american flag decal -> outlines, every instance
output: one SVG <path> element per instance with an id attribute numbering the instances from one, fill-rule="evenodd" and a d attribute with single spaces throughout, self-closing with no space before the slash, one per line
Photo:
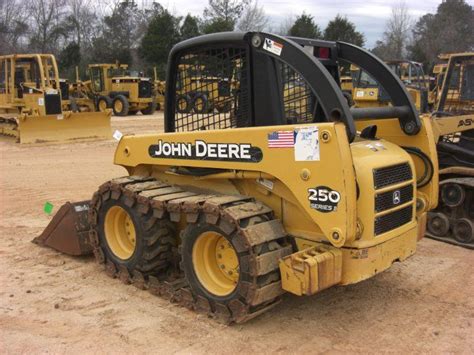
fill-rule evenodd
<path id="1" fill-rule="evenodd" d="M 294 147 L 294 131 L 277 131 L 268 134 L 268 147 L 271 148 L 290 148 Z"/>

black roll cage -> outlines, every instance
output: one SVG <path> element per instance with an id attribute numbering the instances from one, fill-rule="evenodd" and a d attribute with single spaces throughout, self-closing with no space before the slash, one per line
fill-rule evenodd
<path id="1" fill-rule="evenodd" d="M 228 47 L 234 45 L 239 47 L 246 46 L 251 59 L 263 55 L 277 59 L 288 65 L 301 75 L 307 82 L 321 107 L 327 119 L 345 122 L 349 141 L 353 141 L 356 135 L 354 119 L 397 118 L 403 131 L 408 135 L 416 135 L 422 126 L 416 109 L 402 82 L 385 63 L 371 53 L 357 46 L 342 42 L 334 42 L 300 38 L 287 38 L 272 34 L 257 32 L 223 32 L 200 36 L 180 42 L 172 48 L 169 56 L 166 80 L 165 132 L 174 132 L 176 72 L 178 67 L 181 54 L 185 52 L 203 47 L 223 45 Z M 350 109 L 339 85 L 338 65 L 340 60 L 356 65 L 367 72 L 385 88 L 392 100 L 393 107 Z M 278 43 L 284 47 L 279 55 L 263 49 L 264 40 L 270 40 Z M 329 54 L 328 58 L 318 58 L 315 54 L 315 48 L 329 48 Z M 262 125 L 254 121 L 253 125 Z M 313 47 L 313 54 L 308 52 Z M 281 124 L 280 121 L 272 124 Z"/>

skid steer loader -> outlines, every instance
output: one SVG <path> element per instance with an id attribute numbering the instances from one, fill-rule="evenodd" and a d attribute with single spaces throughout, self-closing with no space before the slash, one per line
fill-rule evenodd
<path id="1" fill-rule="evenodd" d="M 440 203 L 436 210 L 428 214 L 427 235 L 432 238 L 468 248 L 474 249 L 474 53 L 457 53 L 449 56 L 448 63 L 441 72 L 443 80 L 439 91 L 437 107 L 433 117 L 437 124 L 437 146 L 439 159 L 440 187 Z"/>
<path id="2" fill-rule="evenodd" d="M 75 255 L 93 253 L 108 275 L 229 323 L 246 321 L 274 307 L 284 292 L 300 295 L 312 295 L 334 285 L 347 285 L 365 280 L 387 269 L 395 262 L 404 260 L 415 253 L 417 240 L 423 236 L 427 212 L 436 206 L 438 195 L 437 153 L 430 119 L 420 118 L 402 82 L 383 62 L 369 52 L 351 44 L 282 37 L 267 33 L 225 32 L 197 37 L 177 44 L 170 53 L 166 81 L 165 133 L 122 137 L 116 149 L 115 163 L 126 168 L 129 175 L 110 180 L 101 185 L 89 201 L 65 204 L 36 242 Z M 235 81 L 230 112 L 178 112 L 176 102 L 185 91 L 189 66 L 197 68 L 206 67 L 207 75 Z M 392 99 L 392 106 L 379 108 L 350 108 L 339 86 L 337 64 L 340 60 L 353 63 L 369 73 L 384 86 Z M 291 113 L 287 101 L 296 99 L 284 91 L 293 86 L 305 87 L 297 92 L 300 98 L 297 114 Z"/>
<path id="3" fill-rule="evenodd" d="M 57 64 L 54 56 L 45 54 L 19 54 L 13 55 L 0 56 L 0 134 L 16 137 L 20 143 L 27 143 L 74 140 L 79 139 L 107 139 L 111 138 L 110 112 L 82 113 L 62 110 L 65 102 L 62 97 L 64 87 L 59 79 Z"/>

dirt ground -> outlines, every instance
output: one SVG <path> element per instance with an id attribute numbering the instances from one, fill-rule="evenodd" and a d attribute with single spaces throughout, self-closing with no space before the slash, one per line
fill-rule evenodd
<path id="1" fill-rule="evenodd" d="M 108 179 L 126 174 L 125 170 L 112 164 L 115 141 L 21 146 L 6 138 L 0 138 L 0 239 L 0 353 L 258 353 L 417 352 L 430 353 L 435 352 L 474 353 L 474 252 L 428 239 L 421 240 L 416 254 L 412 258 L 369 280 L 352 286 L 332 288 L 312 297 L 285 296 L 282 303 L 273 311 L 242 325 L 228 327 L 130 286 L 109 278 L 101 272 L 92 258 L 72 258 L 29 242 L 44 229 L 52 217 L 42 212 L 45 201 L 52 202 L 56 210 L 66 201 L 88 199 L 99 185 Z M 125 133 L 148 133 L 162 129 L 162 116 L 113 118 L 113 127 Z"/>

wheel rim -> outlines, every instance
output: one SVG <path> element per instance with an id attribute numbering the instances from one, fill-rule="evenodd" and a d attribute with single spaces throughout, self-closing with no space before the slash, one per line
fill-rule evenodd
<path id="1" fill-rule="evenodd" d="M 136 233 L 133 221 L 128 213 L 121 206 L 114 206 L 107 211 L 104 225 L 106 241 L 113 254 L 120 259 L 125 260 L 129 259 L 134 253 L 136 245 Z"/>
<path id="2" fill-rule="evenodd" d="M 120 100 L 116 100 L 114 103 L 114 108 L 116 112 L 122 112 L 123 108 L 123 105 L 121 101 Z"/>
<path id="3" fill-rule="evenodd" d="M 199 98 L 195 101 L 195 106 L 196 110 L 200 111 L 199 112 L 203 111 L 204 107 L 203 99 Z"/>
<path id="4" fill-rule="evenodd" d="M 187 105 L 187 103 L 185 99 L 179 99 L 178 104 L 179 109 L 181 110 L 185 110 Z"/>
<path id="5" fill-rule="evenodd" d="M 101 111 L 101 112 L 105 111 L 107 107 L 107 103 L 103 100 L 99 100 L 99 111 Z"/>
<path id="6" fill-rule="evenodd" d="M 197 239 L 193 247 L 192 256 L 193 265 L 196 276 L 203 287 L 209 292 L 217 296 L 225 296 L 231 294 L 236 288 L 239 278 L 239 262 L 236 251 L 228 240 L 218 232 L 209 231 L 201 234 Z"/>

